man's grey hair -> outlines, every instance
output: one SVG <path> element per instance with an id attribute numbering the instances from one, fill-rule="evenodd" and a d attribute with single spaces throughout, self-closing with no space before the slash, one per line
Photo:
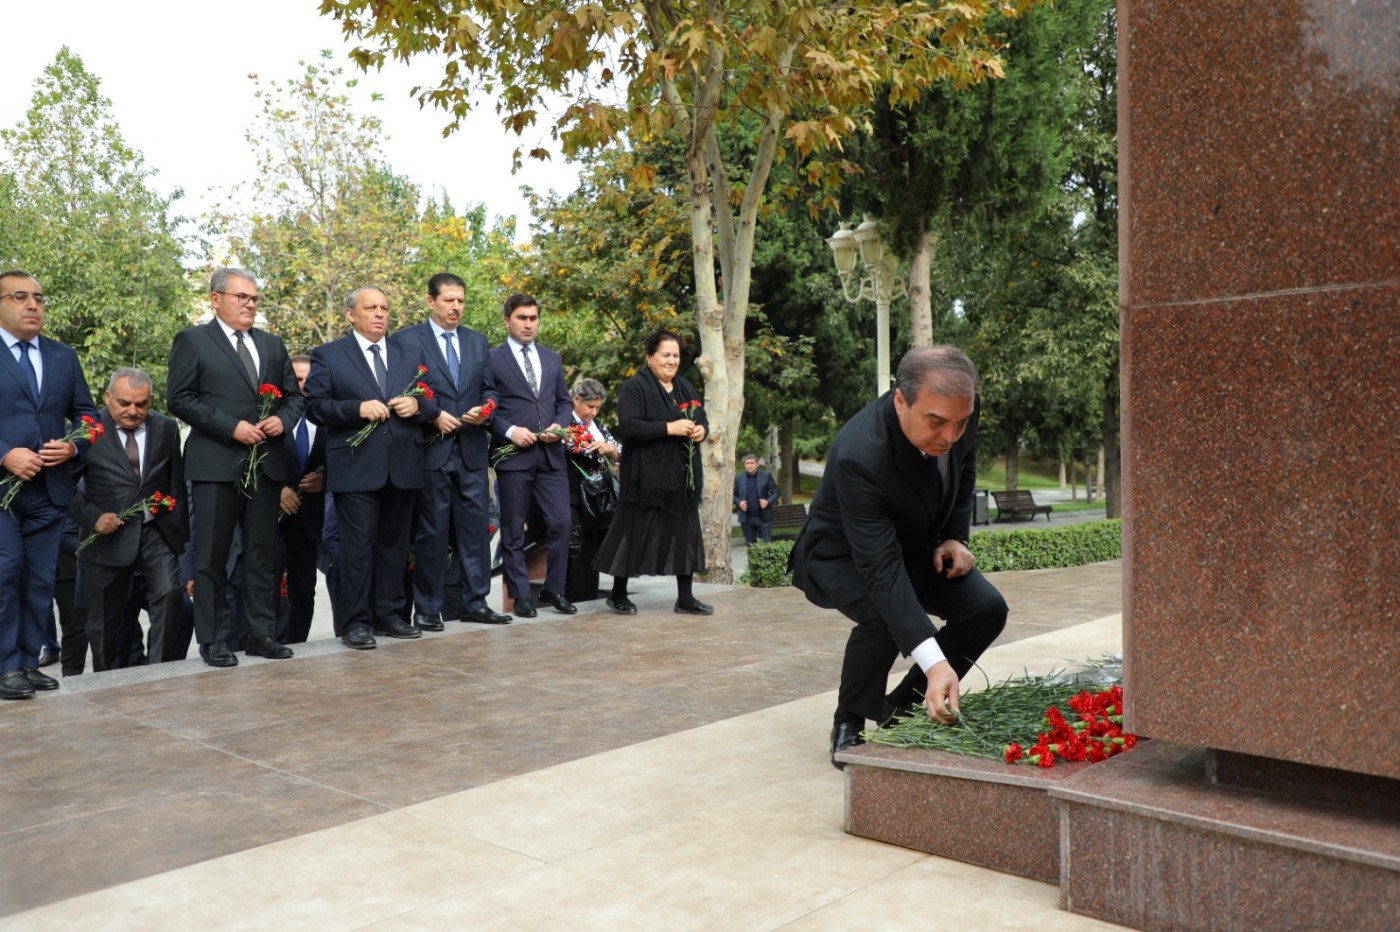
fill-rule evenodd
<path id="1" fill-rule="evenodd" d="M 759 461 L 759 457 L 754 453 L 750 452 L 745 454 L 742 458 L 742 462 L 746 462 L 750 460 Z"/>
<path id="2" fill-rule="evenodd" d="M 133 389 L 153 388 L 152 378 L 144 371 L 138 368 L 124 367 L 115 370 L 110 377 L 107 389 L 110 392 L 115 390 L 118 381 L 124 379 L 128 381 Z"/>
<path id="3" fill-rule="evenodd" d="M 383 290 L 374 286 L 361 286 L 349 292 L 346 297 L 345 302 L 345 310 L 353 310 L 356 306 L 359 295 L 368 291 L 373 291 L 384 294 Z"/>
<path id="4" fill-rule="evenodd" d="M 604 386 L 599 381 L 589 378 L 581 378 L 575 382 L 571 390 L 571 395 L 584 403 L 606 400 L 607 392 Z"/>
<path id="5" fill-rule="evenodd" d="M 947 397 L 971 398 L 977 394 L 979 380 L 974 364 L 964 353 L 949 344 L 912 349 L 903 356 L 897 369 L 895 386 L 907 401 L 913 401 L 921 391 Z"/>
<path id="6" fill-rule="evenodd" d="M 257 279 L 253 273 L 243 268 L 235 267 L 222 267 L 215 270 L 211 277 L 210 289 L 211 293 L 228 291 L 230 282 L 233 278 L 240 278 L 252 281 L 256 287 Z"/>

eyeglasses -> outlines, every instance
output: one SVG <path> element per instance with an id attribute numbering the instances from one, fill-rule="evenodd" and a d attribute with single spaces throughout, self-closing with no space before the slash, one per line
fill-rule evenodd
<path id="1" fill-rule="evenodd" d="M 32 298 L 39 306 L 45 306 L 47 302 L 47 297 L 44 293 L 40 292 L 14 291 L 0 296 L 0 298 L 10 298 L 16 303 L 21 305 L 25 304 Z"/>
<path id="2" fill-rule="evenodd" d="M 242 292 L 234 293 L 220 291 L 216 293 L 234 298 L 240 305 L 248 306 L 249 305 L 256 305 L 261 297 L 258 294 L 250 295 Z"/>

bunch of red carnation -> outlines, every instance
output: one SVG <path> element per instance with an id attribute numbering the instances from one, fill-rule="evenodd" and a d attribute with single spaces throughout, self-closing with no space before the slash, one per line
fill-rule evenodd
<path id="1" fill-rule="evenodd" d="M 1096 693 L 1085 690 L 1069 700 L 1069 706 L 1078 716 L 1078 720 L 1069 722 L 1059 708 L 1052 706 L 1047 711 L 1042 724 L 1047 730 L 1040 733 L 1034 746 L 1028 750 L 1015 742 L 1002 748 L 1006 763 L 1022 761 L 1047 769 L 1054 767 L 1056 758 L 1068 762 L 1087 761 L 1094 764 L 1136 746 L 1137 736 L 1123 731 L 1123 690 L 1119 684 Z"/>

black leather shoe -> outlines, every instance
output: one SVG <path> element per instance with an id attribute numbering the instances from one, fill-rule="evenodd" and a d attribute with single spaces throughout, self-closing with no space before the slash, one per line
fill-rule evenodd
<path id="1" fill-rule="evenodd" d="M 865 743 L 860 733 L 864 730 L 864 722 L 839 722 L 834 725 L 831 740 L 832 765 L 839 770 L 844 770 L 845 764 L 835 759 L 836 753 L 858 746 Z"/>
<path id="2" fill-rule="evenodd" d="M 550 605 L 558 612 L 571 615 L 577 613 L 577 609 L 575 605 L 563 596 L 554 593 L 547 589 L 542 589 L 540 593 L 540 600 L 546 604 Z"/>
<path id="3" fill-rule="evenodd" d="M 373 630 L 374 635 L 382 635 L 398 639 L 414 639 L 421 638 L 422 632 L 412 626 L 394 619 L 382 626 Z"/>
<path id="4" fill-rule="evenodd" d="M 377 644 L 368 626 L 361 626 L 357 625 L 346 631 L 341 640 L 344 645 L 353 649 L 364 650 L 371 650 L 376 648 Z"/>
<path id="5" fill-rule="evenodd" d="M 460 622 L 499 625 L 510 624 L 512 619 L 511 615 L 497 613 L 487 607 L 462 613 Z"/>
<path id="6" fill-rule="evenodd" d="M 605 603 L 609 609 L 616 613 L 627 615 L 635 615 L 638 611 L 637 607 L 626 595 L 615 600 L 611 595 L 605 598 Z"/>
<path id="7" fill-rule="evenodd" d="M 49 666 L 59 661 L 60 657 L 59 652 L 46 648 L 42 649 L 37 663 L 37 667 L 44 667 Z"/>
<path id="8" fill-rule="evenodd" d="M 200 653 L 207 665 L 218 667 L 230 667 L 238 665 L 238 659 L 222 640 L 200 645 Z"/>
<path id="9" fill-rule="evenodd" d="M 40 672 L 35 668 L 29 668 L 22 671 L 28 681 L 34 689 L 40 691 L 55 690 L 59 688 L 59 681 Z"/>
<path id="10" fill-rule="evenodd" d="M 271 659 L 287 659 L 293 657 L 293 651 L 279 642 L 272 636 L 250 638 L 244 652 L 249 656 L 259 656 Z"/>
<path id="11" fill-rule="evenodd" d="M 444 631 L 444 626 L 439 613 L 416 613 L 414 616 L 414 626 L 423 631 Z"/>
<path id="12" fill-rule="evenodd" d="M 24 670 L 15 669 L 0 674 L 0 699 L 21 699 L 32 698 L 35 692 L 34 686 L 30 682 Z"/>
<path id="13" fill-rule="evenodd" d="M 677 602 L 674 607 L 675 613 L 702 615 L 712 615 L 714 611 L 713 606 L 694 599 L 687 603 Z"/>
<path id="14" fill-rule="evenodd" d="M 512 610 L 514 615 L 524 618 L 533 618 L 537 616 L 537 612 L 532 602 L 528 599 L 522 599 L 514 602 Z"/>

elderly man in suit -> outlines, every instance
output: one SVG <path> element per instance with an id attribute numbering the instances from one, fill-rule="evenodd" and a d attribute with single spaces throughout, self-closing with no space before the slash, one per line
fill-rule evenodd
<path id="1" fill-rule="evenodd" d="M 306 642 L 313 619 L 318 561 L 325 509 L 325 435 L 304 413 L 284 439 L 289 457 L 290 477 L 281 490 L 274 580 L 286 576 L 286 598 L 280 604 L 277 622 L 277 638 L 283 644 Z M 310 355 L 295 355 L 289 359 L 303 395 L 311 366 Z"/>
<path id="2" fill-rule="evenodd" d="M 835 752 L 860 744 L 866 718 L 880 722 L 909 713 L 922 695 L 931 718 L 951 724 L 958 708 L 959 680 L 1004 628 L 1008 607 L 998 591 L 974 568 L 975 560 L 967 545 L 976 472 L 977 374 L 969 358 L 951 346 L 912 349 L 899 363 L 895 389 L 868 405 L 841 429 L 831 449 L 822 482 L 790 558 L 794 584 L 816 605 L 839 610 L 855 623 L 845 650 L 832 737 L 833 765 Z M 884 694 L 890 667 L 901 652 L 916 661 L 894 692 Z M 937 631 L 930 614 L 947 620 Z"/>
<path id="3" fill-rule="evenodd" d="M 397 638 L 418 638 L 422 632 L 402 619 L 405 600 L 404 583 L 410 525 L 419 491 L 424 485 L 424 434 L 421 426 L 436 419 L 441 409 L 429 394 L 408 394 L 422 378 L 420 368 L 431 368 L 415 342 L 388 338 L 389 301 L 380 290 L 366 286 L 349 293 L 346 314 L 354 330 L 349 336 L 313 349 L 307 387 L 308 416 L 327 430 L 326 459 L 327 490 L 332 494 L 341 545 L 332 596 L 337 634 L 348 648 L 375 649 L 375 633 Z M 356 435 L 369 426 L 369 434 L 356 444 Z"/>
<path id="4" fill-rule="evenodd" d="M 35 690 L 58 689 L 58 681 L 39 672 L 37 666 L 55 590 L 55 577 L 63 519 L 75 489 L 68 462 L 88 447 L 87 440 L 62 440 L 82 419 L 96 414 L 76 353 L 68 346 L 41 336 L 47 300 L 38 281 L 26 272 L 15 270 L 0 273 L 0 426 L 0 497 L 14 487 L 16 493 L 8 508 L 0 509 L 0 699 L 21 699 L 33 696 Z"/>
<path id="5" fill-rule="evenodd" d="M 153 381 L 140 369 L 120 368 L 113 373 L 104 397 L 105 407 L 98 416 L 105 430 L 85 456 L 81 469 L 83 481 L 68 511 L 85 535 L 95 533 L 101 536 L 79 553 L 87 610 L 86 628 L 96 672 L 124 666 L 121 640 L 133 575 L 139 573 L 145 578 L 149 620 L 147 655 L 151 664 L 167 660 L 167 634 L 173 635 L 183 598 L 178 562 L 188 537 L 183 466 L 178 428 L 174 420 L 150 410 Z M 123 519 L 119 513 L 158 492 L 174 497 L 176 507 L 145 512 Z"/>
<path id="6" fill-rule="evenodd" d="M 735 476 L 733 484 L 733 501 L 740 514 L 739 521 L 747 546 L 760 539 L 765 542 L 772 542 L 772 518 L 771 503 L 777 498 L 778 492 L 776 482 L 768 471 L 760 469 L 757 456 L 751 453 L 744 456 L 744 471 Z"/>
<path id="7" fill-rule="evenodd" d="M 438 273 L 428 281 L 428 320 L 399 332 L 398 339 L 416 343 L 429 363 L 428 380 L 442 409 L 434 425 L 443 438 L 428 445 L 426 452 L 426 484 L 417 497 L 414 582 L 415 624 L 425 630 L 443 630 L 444 572 L 450 545 L 458 564 L 461 591 L 459 615 L 462 621 L 492 624 L 510 623 L 510 616 L 493 612 L 487 605 L 491 576 L 488 523 L 489 495 L 487 474 L 489 437 L 482 405 L 498 400 L 488 359 L 489 347 L 484 334 L 460 325 L 465 301 L 465 282 L 453 273 Z"/>
<path id="8" fill-rule="evenodd" d="M 239 662 L 227 643 L 234 629 L 225 593 L 229 552 L 235 529 L 241 533 L 243 580 L 239 592 L 239 616 L 248 633 L 246 654 L 274 659 L 290 658 L 293 651 L 277 642 L 273 569 L 277 515 L 281 489 L 292 474 L 284 444 L 278 439 L 295 426 L 304 405 L 283 341 L 254 327 L 259 296 L 256 279 L 244 269 L 220 268 L 211 276 L 210 299 L 214 320 L 182 330 L 172 342 L 166 394 L 170 412 L 192 428 L 185 449 L 185 474 L 192 483 L 192 506 L 198 515 L 195 532 L 195 626 L 201 654 L 210 666 L 231 667 Z M 263 395 L 263 386 L 268 386 L 281 396 Z"/>
<path id="9" fill-rule="evenodd" d="M 560 355 L 536 343 L 541 314 L 538 302 L 529 294 L 512 294 L 503 305 L 509 338 L 490 353 L 490 365 L 500 402 L 492 420 L 493 452 L 511 443 L 517 449 L 496 464 L 501 513 L 501 539 L 506 589 L 514 602 L 514 613 L 527 618 L 536 616 L 524 558 L 524 530 L 532 499 L 539 507 L 546 525 L 547 575 L 539 598 L 563 614 L 574 614 L 578 609 L 563 595 L 567 582 L 568 545 L 571 528 L 565 454 L 556 435 L 541 433 L 570 423 L 573 411 Z"/>

